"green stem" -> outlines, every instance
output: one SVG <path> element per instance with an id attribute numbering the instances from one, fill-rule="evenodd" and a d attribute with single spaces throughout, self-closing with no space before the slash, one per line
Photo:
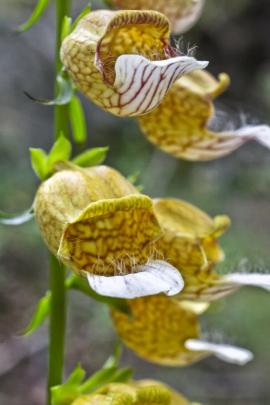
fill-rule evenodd
<path id="1" fill-rule="evenodd" d="M 51 387 L 62 383 L 64 360 L 65 327 L 66 319 L 66 300 L 65 277 L 65 267 L 52 255 L 50 255 L 50 279 L 51 301 L 50 314 L 49 337 L 49 354 L 48 377 L 48 405 L 51 405 Z M 71 0 L 56 0 L 56 37 L 55 60 L 56 76 L 61 71 L 62 67 L 60 56 L 62 25 L 64 17 L 70 15 L 71 7 Z M 68 113 L 67 106 L 55 106 L 55 115 L 54 132 L 55 140 L 62 133 L 68 138 Z M 57 94 L 57 85 L 55 85 L 55 94 Z"/>
<path id="2" fill-rule="evenodd" d="M 50 390 L 52 386 L 58 385 L 62 383 L 62 379 L 64 359 L 65 324 L 66 316 L 66 300 L 65 277 L 65 267 L 59 262 L 55 256 L 51 255 L 50 258 L 50 288 L 51 292 L 50 315 L 49 338 L 49 357 L 48 380 L 48 405 L 51 404 Z"/>
<path id="3" fill-rule="evenodd" d="M 58 73 L 59 74 L 62 68 L 62 64 L 60 58 L 61 37 L 62 33 L 62 25 L 64 17 L 70 15 L 71 7 L 71 0 L 56 0 L 56 47 L 55 51 L 56 73 L 56 77 Z M 68 136 L 69 129 L 68 124 L 68 105 L 60 105 L 55 107 L 55 137 L 58 138 L 62 132 L 67 138 Z M 55 94 L 57 94 L 57 84 L 55 84 Z"/>

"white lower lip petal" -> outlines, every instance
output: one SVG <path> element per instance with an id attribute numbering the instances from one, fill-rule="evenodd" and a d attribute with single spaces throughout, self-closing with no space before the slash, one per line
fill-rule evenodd
<path id="1" fill-rule="evenodd" d="M 162 261 L 152 261 L 144 265 L 138 267 L 139 272 L 125 275 L 109 276 L 101 276 L 88 273 L 87 277 L 90 287 L 96 292 L 101 295 L 119 298 L 129 299 L 158 294 L 163 293 L 167 295 L 174 295 L 180 292 L 184 288 L 184 283 L 179 271 L 169 264 Z"/>
<path id="2" fill-rule="evenodd" d="M 194 70 L 204 69 L 208 64 L 208 62 L 198 61 L 194 57 L 182 56 L 159 61 L 151 61 L 140 55 L 122 55 L 116 60 L 115 69 L 115 78 L 114 87 L 119 95 L 119 107 L 122 115 L 126 115 L 133 116 L 147 113 L 159 105 L 172 85 L 183 75 Z"/>

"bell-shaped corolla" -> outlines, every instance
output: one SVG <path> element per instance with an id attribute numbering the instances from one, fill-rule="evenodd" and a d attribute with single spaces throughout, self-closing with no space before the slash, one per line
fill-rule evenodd
<path id="1" fill-rule="evenodd" d="M 171 28 L 173 33 L 178 34 L 183 33 L 187 31 L 197 22 L 201 15 L 205 1 L 206 0 L 110 0 L 111 4 L 123 9 L 136 10 L 154 10 L 165 14 L 168 18 L 171 24 Z"/>
<path id="2" fill-rule="evenodd" d="M 136 116 L 148 113 L 159 105 L 175 81 L 184 74 L 207 66 L 208 62 L 199 62 L 195 58 L 187 56 L 177 56 L 175 50 L 170 44 L 170 27 L 169 22 L 163 14 L 153 11 L 116 11 L 101 10 L 90 13 L 82 18 L 73 32 L 64 39 L 61 50 L 61 58 L 64 66 L 77 88 L 100 107 L 118 116 Z"/>
<path id="3" fill-rule="evenodd" d="M 207 214 L 196 207 L 184 201 L 176 199 L 153 199 L 155 213 L 162 228 L 162 235 L 155 244 L 160 257 L 169 262 L 180 271 L 185 283 L 185 287 L 177 297 L 181 300 L 189 300 L 210 302 L 221 298 L 234 292 L 243 286 L 248 285 L 262 288 L 266 290 L 270 290 L 270 274 L 248 273 L 234 273 L 222 275 L 215 271 L 215 265 L 224 259 L 224 253 L 218 243 L 217 238 L 221 236 L 230 225 L 230 219 L 225 215 L 221 215 L 211 218 Z"/>
<path id="4" fill-rule="evenodd" d="M 198 361 L 210 355 L 213 355 L 224 361 L 241 365 L 243 365 L 250 361 L 253 357 L 252 353 L 245 349 L 235 347 L 230 345 L 224 344 L 211 343 L 202 339 L 201 336 L 198 315 L 206 309 L 208 305 L 200 305 L 189 302 L 180 302 L 172 298 L 170 298 L 160 295 L 148 297 L 140 298 L 128 301 L 131 314 L 127 315 L 117 310 L 112 310 L 112 318 L 117 332 L 124 343 L 128 347 L 141 357 L 151 362 L 168 366 L 185 366 Z"/>
<path id="5" fill-rule="evenodd" d="M 171 295 L 179 293 L 183 287 L 183 281 L 179 271 L 171 265 L 160 260 L 155 260 L 155 250 L 154 243 L 161 233 L 161 229 L 153 209 L 153 204 L 151 199 L 145 195 L 140 194 L 133 185 L 118 172 L 110 167 L 100 166 L 83 169 L 76 167 L 70 168 L 64 168 L 42 183 L 37 193 L 34 206 L 35 216 L 43 237 L 49 248 L 58 259 L 79 275 L 87 278 L 90 285 L 95 291 L 102 295 L 123 298 L 131 298 L 160 293 Z"/>
<path id="6" fill-rule="evenodd" d="M 139 123 L 142 131 L 148 139 L 160 149 L 176 157 L 192 161 L 206 161 L 216 159 L 229 154 L 237 149 L 248 141 L 256 140 L 265 147 L 270 148 L 270 127 L 266 125 L 246 125 L 238 129 L 231 129 L 220 131 L 211 130 L 209 127 L 210 121 L 214 118 L 215 112 L 213 102 L 213 98 L 223 92 L 229 84 L 229 77 L 225 74 L 221 74 L 218 81 L 208 73 L 204 71 L 194 71 L 178 80 L 173 86 L 163 101 L 156 109 L 145 116 L 139 117 Z"/>
<path id="7" fill-rule="evenodd" d="M 184 396 L 163 383 L 153 380 L 141 380 L 137 381 L 132 381 L 125 383 L 111 383 L 97 390 L 91 394 L 79 396 L 76 400 L 73 401 L 71 405 L 147 405 L 195 405 L 187 400 Z"/>

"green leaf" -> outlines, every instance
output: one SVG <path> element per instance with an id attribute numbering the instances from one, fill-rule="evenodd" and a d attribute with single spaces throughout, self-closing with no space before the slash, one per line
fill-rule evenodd
<path id="1" fill-rule="evenodd" d="M 110 382 L 125 382 L 131 380 L 131 379 L 133 375 L 133 370 L 129 368 L 123 368 L 116 372 L 112 381 Z"/>
<path id="2" fill-rule="evenodd" d="M 38 148 L 29 148 L 30 152 L 31 162 L 32 167 L 37 176 L 43 181 L 46 177 L 47 173 L 47 162 L 48 158 L 46 154 L 42 149 Z"/>
<path id="3" fill-rule="evenodd" d="M 38 1 L 29 19 L 17 29 L 17 31 L 22 32 L 26 31 L 32 27 L 40 18 L 49 4 L 49 0 L 38 0 Z"/>
<path id="4" fill-rule="evenodd" d="M 80 365 L 79 363 L 68 379 L 64 384 L 52 387 L 51 389 L 52 405 L 70 405 L 76 397 L 80 396 L 80 392 L 79 388 L 81 384 L 85 377 L 85 372 Z"/>
<path id="5" fill-rule="evenodd" d="M 58 90 L 56 98 L 52 100 L 49 100 L 36 98 L 31 95 L 27 92 L 24 92 L 26 96 L 32 100 L 33 101 L 47 106 L 64 105 L 69 103 L 73 95 L 74 91 L 73 85 L 72 84 L 69 78 L 66 73 L 62 71 L 62 72 L 58 74 L 56 81 L 57 81 L 57 88 Z"/>
<path id="6" fill-rule="evenodd" d="M 69 288 L 74 289 L 80 291 L 89 296 L 93 298 L 97 301 L 105 304 L 126 314 L 130 315 L 130 309 L 125 299 L 116 298 L 103 296 L 98 294 L 93 290 L 90 287 L 87 282 L 83 279 L 73 274 L 66 281 L 66 288 Z"/>
<path id="7" fill-rule="evenodd" d="M 58 162 L 63 161 L 69 160 L 71 154 L 72 148 L 72 146 L 69 140 L 62 134 L 60 134 L 60 135 L 49 152 L 47 164 L 47 174 L 52 172 L 54 164 Z"/>
<path id="8" fill-rule="evenodd" d="M 107 368 L 116 367 L 120 364 L 119 363 L 121 356 L 122 352 L 122 348 L 120 344 L 118 342 L 115 347 L 114 352 L 107 360 L 104 365 L 103 368 Z"/>
<path id="9" fill-rule="evenodd" d="M 112 367 L 108 368 L 105 368 L 100 370 L 93 374 L 90 378 L 85 381 L 83 385 L 80 386 L 79 390 L 81 394 L 87 394 L 92 392 L 99 388 L 101 386 L 109 383 L 113 381 L 113 377 L 116 375 L 117 371 L 116 367 Z"/>
<path id="10" fill-rule="evenodd" d="M 72 22 L 71 31 L 73 31 L 75 29 L 81 19 L 87 14 L 91 12 L 91 5 L 89 5 L 91 4 L 87 5 L 77 17 L 73 23 Z"/>
<path id="11" fill-rule="evenodd" d="M 23 336 L 28 336 L 34 333 L 43 323 L 49 314 L 50 310 L 51 296 L 51 292 L 47 292 L 44 297 L 42 297 L 39 301 L 37 305 L 34 313 L 31 320 L 23 332 Z"/>
<path id="12" fill-rule="evenodd" d="M 85 118 L 83 108 L 80 99 L 76 96 L 74 95 L 71 99 L 69 106 L 69 113 L 74 141 L 79 144 L 80 144 L 85 142 L 87 138 L 87 131 Z"/>
<path id="13" fill-rule="evenodd" d="M 1 211 L 0 212 L 0 224 L 6 225 L 10 225 L 14 226 L 23 224 L 31 220 L 34 216 L 33 208 L 31 206 L 31 208 L 27 210 L 20 214 L 8 214 Z"/>
<path id="14" fill-rule="evenodd" d="M 61 36 L 61 41 L 62 41 L 70 34 L 72 25 L 72 19 L 70 17 L 66 16 L 65 16 L 62 23 Z"/>
<path id="15" fill-rule="evenodd" d="M 89 149 L 75 157 L 72 162 L 77 165 L 82 167 L 86 167 L 98 165 L 102 163 L 105 159 L 107 155 L 107 153 L 109 149 L 108 147 L 97 147 L 99 148 L 95 148 Z"/>

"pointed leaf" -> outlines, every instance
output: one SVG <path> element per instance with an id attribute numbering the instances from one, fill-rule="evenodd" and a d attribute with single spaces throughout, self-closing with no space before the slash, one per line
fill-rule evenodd
<path id="1" fill-rule="evenodd" d="M 47 173 L 47 162 L 48 158 L 46 154 L 42 149 L 38 148 L 29 148 L 30 152 L 31 162 L 32 167 L 37 176 L 43 181 L 46 177 Z"/>
<path id="2" fill-rule="evenodd" d="M 71 374 L 68 379 L 64 384 L 52 387 L 51 389 L 52 405 L 70 405 L 76 397 L 80 395 L 79 387 L 85 377 L 85 371 L 78 365 Z"/>
<path id="3" fill-rule="evenodd" d="M 69 35 L 71 31 L 72 21 L 71 17 L 65 16 L 62 23 L 61 37 L 61 41 L 62 41 Z"/>
<path id="4" fill-rule="evenodd" d="M 85 118 L 82 105 L 80 99 L 76 96 L 74 95 L 71 99 L 69 106 L 69 113 L 74 141 L 79 144 L 80 144 L 85 142 L 87 138 L 87 131 Z"/>
<path id="5" fill-rule="evenodd" d="M 91 4 L 87 5 L 77 17 L 73 23 L 72 22 L 71 31 L 73 31 L 74 30 L 81 19 L 87 14 L 91 12 L 91 5 L 89 5 Z"/>
<path id="6" fill-rule="evenodd" d="M 116 374 L 114 376 L 112 381 L 110 382 L 125 382 L 131 380 L 133 373 L 132 369 L 128 368 L 123 368 L 116 372 Z"/>
<path id="7" fill-rule="evenodd" d="M 23 336 L 28 336 L 34 333 L 43 323 L 49 314 L 50 310 L 51 296 L 51 292 L 47 292 L 44 297 L 41 298 L 38 303 L 34 313 L 31 320 L 23 332 Z"/>
<path id="8" fill-rule="evenodd" d="M 57 77 L 57 81 L 58 91 L 56 98 L 52 100 L 49 100 L 36 98 L 31 95 L 27 92 L 24 92 L 26 96 L 32 100 L 33 101 L 44 105 L 51 106 L 60 105 L 64 105 L 69 103 L 73 95 L 74 91 L 72 84 L 70 80 L 65 73 L 61 72 Z"/>
<path id="9" fill-rule="evenodd" d="M 107 360 L 104 365 L 103 368 L 107 368 L 116 367 L 119 365 L 119 361 L 122 353 L 122 348 L 120 344 L 118 342 L 115 347 L 114 352 Z"/>
<path id="10" fill-rule="evenodd" d="M 38 0 L 38 1 L 31 15 L 28 20 L 17 29 L 17 31 L 22 32 L 26 31 L 32 27 L 40 18 L 49 4 L 49 0 Z"/>
<path id="11" fill-rule="evenodd" d="M 62 134 L 60 134 L 60 135 L 54 144 L 48 156 L 47 171 L 49 172 L 53 171 L 53 167 L 56 162 L 68 160 L 71 154 L 72 148 L 70 141 Z"/>
<path id="12" fill-rule="evenodd" d="M 108 147 L 97 147 L 99 148 L 95 148 L 89 149 L 77 156 L 73 159 L 73 163 L 74 163 L 82 167 L 86 167 L 93 166 L 101 164 L 105 160 L 107 153 L 109 149 Z"/>
<path id="13" fill-rule="evenodd" d="M 113 378 L 117 372 L 117 371 L 116 367 L 112 367 L 108 368 L 105 368 L 100 370 L 95 373 L 88 379 L 85 382 L 80 388 L 80 393 L 83 394 L 91 393 L 92 392 L 101 386 L 109 383 L 113 381 Z"/>
<path id="14" fill-rule="evenodd" d="M 27 210 L 20 214 L 8 214 L 1 211 L 0 212 L 0 224 L 7 225 L 20 225 L 25 223 L 29 221 L 34 217 L 34 213 L 32 207 L 28 210 Z"/>

